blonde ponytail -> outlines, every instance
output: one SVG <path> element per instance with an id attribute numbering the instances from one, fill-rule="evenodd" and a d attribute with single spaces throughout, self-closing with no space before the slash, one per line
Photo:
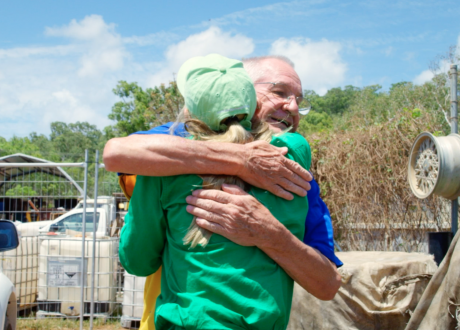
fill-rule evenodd
<path id="1" fill-rule="evenodd" d="M 190 119 L 185 122 L 185 126 L 188 132 L 192 135 L 194 139 L 205 141 L 225 142 L 243 144 L 259 140 L 263 140 L 267 142 L 271 141 L 272 134 L 268 125 L 264 122 L 260 124 L 250 132 L 245 130 L 236 119 L 231 119 L 226 122 L 228 129 L 224 132 L 216 132 L 210 129 L 204 122 L 194 119 Z M 219 175 L 201 175 L 203 182 L 202 189 L 216 189 L 221 190 L 222 184 L 233 184 L 245 190 L 249 190 L 249 185 L 239 178 L 235 176 Z M 190 248 L 194 248 L 198 245 L 205 247 L 209 242 L 212 232 L 202 228 L 196 224 L 196 217 L 194 217 L 186 235 L 183 239 L 183 245 L 190 245 Z"/>

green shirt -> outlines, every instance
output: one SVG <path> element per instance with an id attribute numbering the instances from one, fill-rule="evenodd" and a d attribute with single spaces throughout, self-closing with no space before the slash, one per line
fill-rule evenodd
<path id="1" fill-rule="evenodd" d="M 182 241 L 194 217 L 185 211 L 186 205 L 185 199 L 192 191 L 201 187 L 202 179 L 196 175 L 182 175 L 166 177 L 148 177 L 138 176 L 120 241 L 120 260 L 129 273 L 140 276 L 151 275 L 163 264 L 162 273 L 161 294 L 156 302 L 155 323 L 157 329 L 285 329 L 288 323 L 293 289 L 293 281 L 282 268 L 257 247 L 247 247 L 236 244 L 222 236 L 213 234 L 208 245 L 204 248 L 200 246 L 193 249 L 183 245 Z M 253 187 L 249 192 L 269 209 L 271 213 L 293 233 L 297 238 L 302 239 L 304 235 L 306 215 L 308 211 L 308 202 L 306 197 L 295 196 L 292 201 L 286 201 L 266 191 Z M 288 133 L 272 139 L 272 144 L 279 147 L 286 146 L 290 149 L 287 157 L 296 161 L 305 168 L 309 170 L 311 158 L 309 145 L 300 134 Z"/>

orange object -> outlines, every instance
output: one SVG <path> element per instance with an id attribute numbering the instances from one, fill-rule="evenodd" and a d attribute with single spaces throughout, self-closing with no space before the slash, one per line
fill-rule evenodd
<path id="1" fill-rule="evenodd" d="M 136 175 L 126 174 L 120 174 L 118 178 L 119 184 L 125 196 L 128 200 L 129 201 L 131 197 L 132 196 L 136 181 Z"/>

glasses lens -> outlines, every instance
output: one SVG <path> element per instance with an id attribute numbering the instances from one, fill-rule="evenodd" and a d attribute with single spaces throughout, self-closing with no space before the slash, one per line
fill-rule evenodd
<path id="1" fill-rule="evenodd" d="M 303 115 L 307 115 L 311 109 L 311 107 L 307 107 L 309 108 L 299 108 L 298 113 L 299 111 L 299 114 Z"/>
<path id="2" fill-rule="evenodd" d="M 303 99 L 303 100 L 299 105 L 299 111 L 298 109 L 299 114 L 303 115 L 307 115 L 311 109 L 311 104 L 308 99 Z"/>

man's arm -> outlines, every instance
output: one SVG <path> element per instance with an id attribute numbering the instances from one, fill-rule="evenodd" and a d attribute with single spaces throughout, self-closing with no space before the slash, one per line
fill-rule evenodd
<path id="1" fill-rule="evenodd" d="M 308 211 L 305 223 L 305 234 L 303 240 L 304 243 L 316 249 L 331 261 L 338 267 L 343 265 L 342 261 L 338 259 L 335 254 L 332 223 L 329 210 L 320 196 L 320 189 L 318 183 L 314 179 L 310 182 L 311 188 L 307 195 L 308 201 Z"/>
<path id="2" fill-rule="evenodd" d="M 222 191 L 214 190 L 195 190 L 191 196 L 187 197 L 188 206 L 187 211 L 197 217 L 197 225 L 228 238 L 238 244 L 248 246 L 257 246 L 276 262 L 301 286 L 317 298 L 328 301 L 334 297 L 340 286 L 341 278 L 334 264 L 317 250 L 305 244 L 299 240 L 283 225 L 261 204 L 252 196 L 235 186 L 226 185 Z"/>
<path id="3" fill-rule="evenodd" d="M 287 152 L 287 148 L 277 148 L 264 141 L 257 141 L 243 145 L 228 143 L 196 141 L 170 135 L 132 135 L 124 138 L 116 138 L 109 140 L 105 147 L 103 156 L 105 165 L 107 170 L 116 172 L 152 176 L 166 176 L 184 174 L 222 174 L 239 176 L 243 180 L 250 184 L 269 191 L 278 196 L 289 200 L 293 198 L 291 192 L 303 197 L 310 188 L 311 174 L 295 162 L 284 157 Z"/>

